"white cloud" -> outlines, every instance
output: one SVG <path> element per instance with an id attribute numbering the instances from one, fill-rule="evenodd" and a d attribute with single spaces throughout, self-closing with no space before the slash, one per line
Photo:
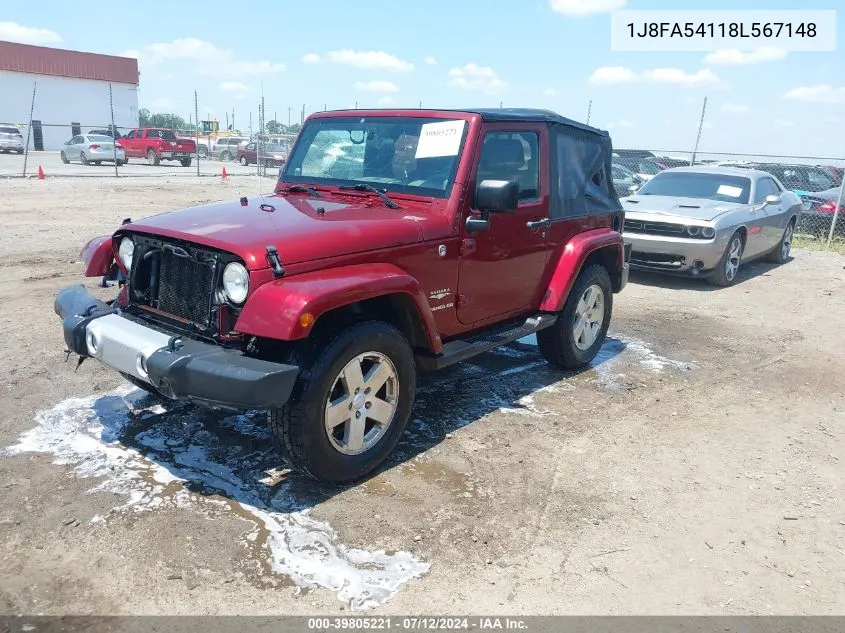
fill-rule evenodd
<path id="1" fill-rule="evenodd" d="M 509 87 L 507 83 L 501 79 L 493 69 L 489 67 L 482 67 L 470 62 L 461 68 L 452 68 L 449 72 L 450 80 L 448 85 L 462 90 L 480 92 L 487 94 L 497 94 L 507 90 Z"/>
<path id="2" fill-rule="evenodd" d="M 737 114 L 744 114 L 750 112 L 751 108 L 747 104 L 737 103 L 733 103 L 729 102 L 722 105 L 721 110 L 728 113 Z"/>
<path id="3" fill-rule="evenodd" d="M 167 43 L 155 43 L 145 47 L 140 53 L 139 58 L 142 63 L 152 65 L 167 61 L 186 60 L 195 63 L 195 73 L 206 76 L 219 76 L 224 75 L 235 76 L 276 74 L 285 71 L 285 64 L 266 60 L 254 61 L 237 60 L 231 50 L 221 49 L 210 43 L 196 38 L 180 38 Z"/>
<path id="4" fill-rule="evenodd" d="M 705 56 L 704 60 L 706 64 L 717 65 L 746 65 L 781 60 L 787 57 L 787 52 L 781 49 L 768 47 L 764 47 L 754 51 L 748 52 L 744 52 L 734 49 L 724 49 L 715 51 Z"/>
<path id="5" fill-rule="evenodd" d="M 777 119 L 772 123 L 777 127 L 785 128 L 789 127 L 793 127 L 795 125 L 793 121 L 784 119 Z"/>
<path id="6" fill-rule="evenodd" d="M 117 54 L 117 56 L 122 57 L 130 58 L 139 59 L 141 55 L 140 51 L 134 49 L 130 49 L 124 51 Z"/>
<path id="7" fill-rule="evenodd" d="M 609 130 L 618 129 L 629 129 L 635 126 L 633 122 L 629 120 L 625 119 L 621 119 L 610 123 L 605 127 Z"/>
<path id="8" fill-rule="evenodd" d="M 622 9 L 627 5 L 627 0 L 549 0 L 549 5 L 552 10 L 558 13 L 569 16 L 583 16 L 609 12 L 615 10 Z"/>
<path id="9" fill-rule="evenodd" d="M 63 41 L 61 36 L 49 29 L 31 27 L 27 27 L 11 21 L 0 21 L 0 40 L 34 45 L 55 44 Z"/>
<path id="10" fill-rule="evenodd" d="M 629 84 L 641 82 L 692 86 L 697 85 L 711 85 L 720 83 L 719 79 L 711 69 L 702 69 L 694 73 L 688 73 L 678 68 L 657 68 L 638 72 L 626 67 L 616 66 L 604 66 L 596 69 L 588 79 L 589 83 L 596 85 L 612 85 Z"/>
<path id="11" fill-rule="evenodd" d="M 391 105 L 395 103 L 395 99 L 394 98 L 389 96 L 386 96 L 381 98 L 377 100 L 378 105 L 383 106 L 387 106 Z"/>
<path id="12" fill-rule="evenodd" d="M 548 88 L 544 90 L 542 94 L 547 97 L 553 97 L 558 95 L 557 91 L 553 89 L 549 88 Z"/>
<path id="13" fill-rule="evenodd" d="M 327 52 L 323 57 L 312 53 L 303 56 L 304 63 L 316 63 L 323 61 L 349 66 L 361 69 L 375 69 L 402 72 L 409 72 L 415 68 L 412 64 L 393 55 L 382 51 L 357 51 L 348 49 Z"/>
<path id="14" fill-rule="evenodd" d="M 368 81 L 367 82 L 359 81 L 355 82 L 354 86 L 356 90 L 368 92 L 385 93 L 395 93 L 399 91 L 399 88 L 394 84 L 392 82 L 380 80 Z"/>
<path id="15" fill-rule="evenodd" d="M 428 65 L 433 66 L 437 65 L 437 61 L 434 57 L 430 56 L 427 56 L 424 61 Z"/>
<path id="16" fill-rule="evenodd" d="M 829 84 L 820 84 L 816 85 L 799 87 L 789 91 L 782 96 L 789 100 L 828 104 L 838 104 L 845 103 L 845 86 L 839 87 L 835 87 Z"/>

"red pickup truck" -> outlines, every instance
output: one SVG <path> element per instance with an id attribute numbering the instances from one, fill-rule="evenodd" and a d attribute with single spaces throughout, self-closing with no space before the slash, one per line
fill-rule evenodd
<path id="1" fill-rule="evenodd" d="M 194 140 L 178 138 L 172 130 L 157 128 L 142 128 L 131 131 L 119 140 L 124 148 L 126 159 L 135 158 L 145 158 L 150 165 L 159 165 L 161 160 L 173 160 L 178 161 L 185 167 L 191 166 L 192 158 L 196 157 L 196 144 Z"/>
<path id="2" fill-rule="evenodd" d="M 124 223 L 114 234 L 94 239 L 83 249 L 87 277 L 116 277 L 120 289 L 113 301 L 101 302 L 79 285 L 63 289 L 53 307 L 62 320 L 65 342 L 71 352 L 101 361 L 141 388 L 164 397 L 227 409 L 266 409 L 277 446 L 289 465 L 322 482 L 341 483 L 363 478 L 384 463 L 402 437 L 413 411 L 418 372 L 440 369 L 536 333 L 540 353 L 553 365 L 570 371 L 590 365 L 602 346 L 611 319 L 613 296 L 627 284 L 630 250 L 622 240 L 624 213 L 612 183 L 612 141 L 607 133 L 542 110 L 495 109 L 487 110 L 354 110 L 316 113 L 307 120 L 281 172 L 273 195 L 206 204 Z"/>

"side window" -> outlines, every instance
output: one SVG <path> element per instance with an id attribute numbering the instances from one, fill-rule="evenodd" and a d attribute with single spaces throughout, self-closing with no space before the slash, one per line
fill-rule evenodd
<path id="1" fill-rule="evenodd" d="M 254 143 L 249 143 L 246 147 L 245 149 L 252 151 L 254 151 L 256 148 L 256 144 Z"/>
<path id="2" fill-rule="evenodd" d="M 539 199 L 539 137 L 537 132 L 525 132 L 488 132 L 484 139 L 476 177 L 476 183 L 486 180 L 515 180 L 519 182 L 520 190 L 519 201 L 531 201 Z"/>
<path id="3" fill-rule="evenodd" d="M 136 132 L 135 130 L 131 130 L 126 136 L 127 139 L 134 139 L 136 134 Z"/>
<path id="4" fill-rule="evenodd" d="M 771 193 L 773 193 L 770 179 L 766 178 L 763 178 L 757 181 L 755 192 L 753 200 L 753 204 L 760 204 L 764 202 L 766 197 Z"/>
<path id="5" fill-rule="evenodd" d="M 608 173 L 608 152 L 602 146 L 600 136 L 594 139 L 590 136 L 572 135 L 568 131 L 554 133 L 557 191 L 550 207 L 550 217 L 554 219 L 564 217 L 573 217 L 618 210 L 619 204 L 612 182 L 612 175 Z"/>

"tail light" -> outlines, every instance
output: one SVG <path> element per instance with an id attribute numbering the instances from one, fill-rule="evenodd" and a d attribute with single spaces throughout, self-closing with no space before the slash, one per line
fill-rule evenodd
<path id="1" fill-rule="evenodd" d="M 123 146 L 119 143 L 115 143 L 115 147 L 118 149 L 123 149 Z"/>
<path id="2" fill-rule="evenodd" d="M 95 151 L 100 149 L 100 145 L 94 144 L 89 146 L 89 150 L 91 151 Z"/>
<path id="3" fill-rule="evenodd" d="M 833 214 L 836 213 L 836 204 L 832 201 L 827 201 L 816 207 L 816 211 L 824 213 L 829 213 Z M 840 206 L 837 212 L 841 215 L 845 215 L 845 207 Z"/>

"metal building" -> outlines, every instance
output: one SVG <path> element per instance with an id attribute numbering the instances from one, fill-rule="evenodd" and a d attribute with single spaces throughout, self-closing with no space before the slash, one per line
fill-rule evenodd
<path id="1" fill-rule="evenodd" d="M 108 128 L 112 122 L 108 87 L 111 83 L 115 126 L 123 133 L 138 125 L 138 97 L 139 75 L 137 59 L 58 49 L 0 41 L 0 124 L 11 124 L 19 126 L 25 139 L 30 132 L 29 150 L 58 150 L 72 135 L 95 128 Z M 27 130 L 32 105 L 33 89 L 35 96 L 31 130 Z"/>

